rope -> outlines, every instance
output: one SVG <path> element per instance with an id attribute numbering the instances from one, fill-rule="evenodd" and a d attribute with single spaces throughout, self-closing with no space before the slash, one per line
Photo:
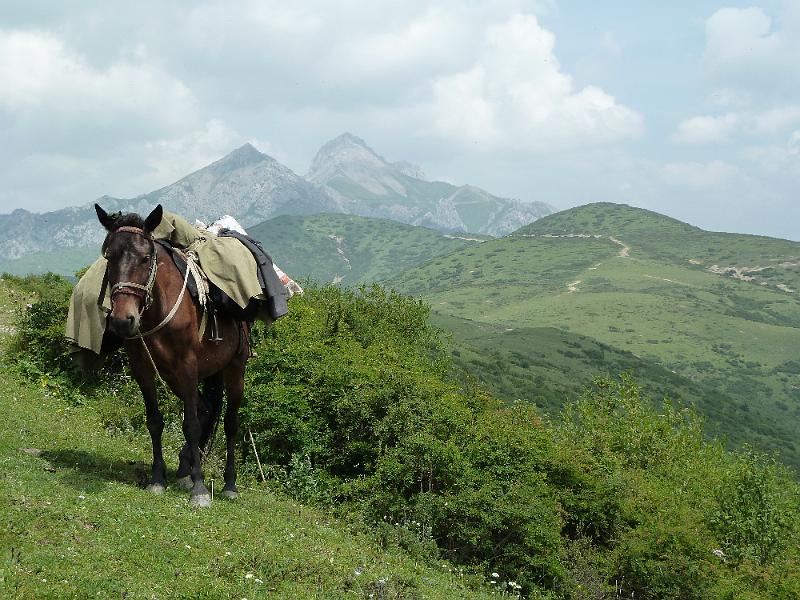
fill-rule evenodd
<path id="1" fill-rule="evenodd" d="M 133 336 L 133 339 L 137 337 L 142 338 L 158 331 L 171 321 L 177 312 L 185 294 L 187 287 L 189 274 L 191 270 L 187 268 L 186 274 L 184 278 L 182 287 L 178 297 L 175 303 L 170 311 L 158 325 L 151 329 L 143 333 L 138 334 L 137 336 Z"/>
<path id="2" fill-rule="evenodd" d="M 259 457 L 254 441 L 250 428 L 248 428 L 245 440 L 246 443 L 248 437 L 252 446 L 259 470 L 261 475 L 262 481 L 266 481 L 266 479 Z"/>

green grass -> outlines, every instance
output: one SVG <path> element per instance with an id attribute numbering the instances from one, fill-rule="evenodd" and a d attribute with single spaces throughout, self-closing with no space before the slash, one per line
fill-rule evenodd
<path id="1" fill-rule="evenodd" d="M 528 343 L 530 356 L 537 352 L 552 357 L 557 346 L 538 351 L 538 332 L 550 328 L 578 335 L 615 350 L 663 372 L 675 373 L 684 384 L 672 392 L 691 389 L 699 408 L 709 419 L 712 430 L 729 436 L 736 443 L 748 441 L 763 449 L 779 451 L 784 462 L 800 467 L 800 376 L 793 367 L 800 344 L 800 294 L 779 289 L 775 281 L 760 279 L 762 271 L 754 273 L 754 282 L 708 271 L 705 264 L 774 265 L 782 283 L 792 286 L 799 268 L 790 265 L 800 253 L 800 243 L 749 236 L 709 233 L 657 214 L 615 205 L 589 205 L 544 218 L 512 235 L 442 256 L 393 278 L 388 282 L 401 291 L 422 296 L 437 312 L 480 324 L 494 330 L 517 329 L 518 342 L 496 333 L 481 340 L 464 337 L 461 325 L 455 325 L 456 349 L 467 350 L 505 368 L 478 368 L 482 380 L 508 400 L 523 392 L 529 398 L 533 388 L 509 361 Z M 576 373 L 550 369 L 535 373 L 550 399 L 544 405 L 553 405 L 551 390 L 565 390 L 564 381 L 573 378 L 584 383 L 588 372 L 575 360 L 569 365 Z M 604 357 L 592 362 L 591 369 L 606 373 L 610 365 Z M 624 246 L 628 246 L 628 256 L 620 256 Z M 731 254 L 735 260 L 723 262 Z"/>

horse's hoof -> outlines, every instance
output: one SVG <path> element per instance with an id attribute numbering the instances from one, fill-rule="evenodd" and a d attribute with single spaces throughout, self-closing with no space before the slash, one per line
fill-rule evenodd
<path id="1" fill-rule="evenodd" d="M 226 490 L 223 490 L 222 494 L 225 498 L 233 500 L 238 498 L 240 496 L 239 495 L 238 491 L 225 489 Z"/>
<path id="2" fill-rule="evenodd" d="M 191 496 L 190 501 L 190 505 L 194 507 L 206 508 L 211 506 L 211 498 L 210 494 L 206 493 L 207 494 L 200 494 Z"/>
<path id="3" fill-rule="evenodd" d="M 156 495 L 160 495 L 164 493 L 165 489 L 164 485 L 160 483 L 151 483 L 144 488 L 149 492 Z"/>
<path id="4" fill-rule="evenodd" d="M 178 488 L 185 491 L 189 491 L 193 489 L 194 484 L 190 474 L 185 476 L 177 479 L 176 484 Z"/>

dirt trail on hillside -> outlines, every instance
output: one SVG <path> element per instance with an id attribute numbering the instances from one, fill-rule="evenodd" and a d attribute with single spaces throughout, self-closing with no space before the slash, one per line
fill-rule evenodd
<path id="1" fill-rule="evenodd" d="M 344 237 L 333 234 L 329 234 L 328 238 L 332 240 L 336 243 L 336 250 L 339 255 L 345 263 L 347 270 L 352 271 L 352 268 L 350 260 L 345 254 L 341 246 L 342 242 L 344 241 Z M 334 285 L 338 285 L 345 278 L 345 274 L 340 276 L 338 273 L 334 276 L 333 283 Z"/>
<path id="2" fill-rule="evenodd" d="M 609 240 L 618 245 L 622 247 L 621 248 L 617 256 L 620 257 L 629 257 L 630 247 L 620 240 L 612 236 L 609 236 Z"/>
<path id="3" fill-rule="evenodd" d="M 555 238 L 589 238 L 600 239 L 605 236 L 574 233 L 569 234 L 561 234 L 557 235 L 553 234 L 544 234 L 540 235 L 534 234 L 518 234 L 519 237 L 532 237 Z M 612 242 L 622 247 L 616 256 L 620 257 L 629 257 L 630 247 L 622 241 L 611 235 L 606 238 Z"/>

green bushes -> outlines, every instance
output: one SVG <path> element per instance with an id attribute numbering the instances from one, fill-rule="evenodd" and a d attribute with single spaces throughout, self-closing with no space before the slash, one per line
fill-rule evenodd
<path id="1" fill-rule="evenodd" d="M 39 368 L 44 369 L 52 373 L 67 370 L 70 366 L 64 334 L 64 328 L 72 286 L 65 278 L 51 273 L 40 276 L 29 276 L 21 279 L 4 273 L 3 278 L 18 289 L 31 297 L 32 302 L 20 309 L 16 319 L 17 331 L 11 351 L 24 357 Z"/>
<path id="2" fill-rule="evenodd" d="M 609 506 L 596 503 L 592 512 L 609 517 L 604 536 L 591 535 L 601 554 L 605 582 L 616 581 L 624 596 L 642 598 L 794 598 L 800 591 L 800 555 L 796 541 L 800 536 L 800 489 L 784 468 L 752 452 L 729 454 L 718 444 L 704 440 L 701 421 L 692 411 L 679 409 L 666 402 L 659 412 L 653 409 L 630 379 L 623 376 L 620 381 L 602 380 L 565 414 L 564 423 L 557 428 L 557 446 L 570 450 L 582 476 L 609 490 L 603 501 Z"/>
<path id="3" fill-rule="evenodd" d="M 318 488 L 328 489 L 330 502 L 346 502 L 373 523 L 390 524 L 403 539 L 413 535 L 424 548 L 426 538 L 435 541 L 443 555 L 458 562 L 503 573 L 528 589 L 559 586 L 565 575 L 561 562 L 561 523 L 556 496 L 547 483 L 548 458 L 552 450 L 552 438 L 532 408 L 523 404 L 503 409 L 478 389 L 465 390 L 446 380 L 448 364 L 435 332 L 427 324 L 427 306 L 377 288 L 356 292 L 311 287 L 303 299 L 293 300 L 291 313 L 263 335 L 248 376 L 251 384 L 243 417 L 263 455 L 284 465 L 302 455 L 324 479 Z"/>

